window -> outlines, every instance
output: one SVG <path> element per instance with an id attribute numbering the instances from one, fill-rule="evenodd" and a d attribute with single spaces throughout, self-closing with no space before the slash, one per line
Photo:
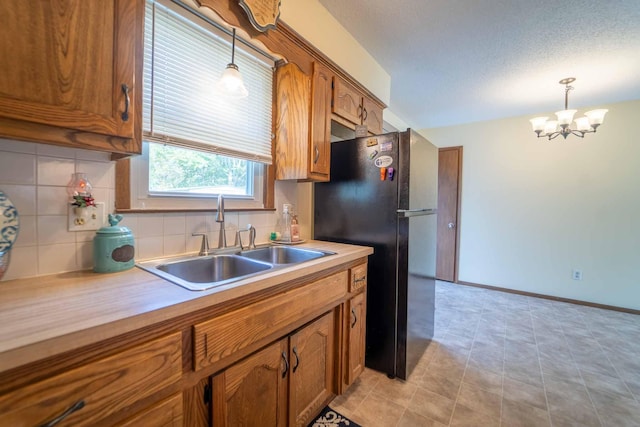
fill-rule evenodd
<path id="1" fill-rule="evenodd" d="M 231 37 L 212 24 L 176 4 L 155 0 L 146 0 L 145 31 L 143 110 L 143 154 L 132 160 L 132 208 L 156 209 L 191 208 L 210 208 L 213 197 L 223 193 L 232 208 L 263 208 L 263 190 L 266 165 L 271 164 L 273 60 L 249 48 L 236 45 L 235 58 L 250 96 L 239 100 L 227 99 L 217 94 L 215 88 L 217 80 L 231 58 Z"/>

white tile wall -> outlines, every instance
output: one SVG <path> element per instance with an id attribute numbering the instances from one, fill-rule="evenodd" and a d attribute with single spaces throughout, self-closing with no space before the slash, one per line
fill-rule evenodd
<path id="1" fill-rule="evenodd" d="M 97 202 L 106 202 L 107 212 L 113 212 L 115 197 L 115 167 L 107 153 L 0 139 L 0 189 L 7 194 L 17 208 L 20 219 L 20 232 L 11 253 L 10 266 L 3 280 L 58 273 L 93 268 L 93 242 L 94 232 L 67 232 L 67 199 L 66 186 L 73 172 L 86 172 L 93 186 L 92 194 Z M 129 227 L 135 236 L 136 259 L 145 259 L 199 251 L 201 242 L 201 236 L 191 236 L 195 232 L 206 232 L 211 248 L 217 247 L 219 224 L 215 223 L 213 213 L 173 213 L 169 214 L 125 214 L 121 225 Z M 236 230 L 251 224 L 257 229 L 257 243 L 267 242 L 271 232 L 276 230 L 283 203 L 296 204 L 296 182 L 276 182 L 276 200 L 277 212 L 226 212 L 225 219 L 228 245 L 233 244 Z"/>

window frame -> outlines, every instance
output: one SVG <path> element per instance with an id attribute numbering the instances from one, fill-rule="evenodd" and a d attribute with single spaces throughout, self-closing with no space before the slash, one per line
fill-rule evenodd
<path id="1" fill-rule="evenodd" d="M 173 196 L 152 196 L 158 200 L 166 200 L 164 206 L 153 204 L 148 206 L 137 201 L 146 199 L 138 197 L 139 191 L 136 187 L 139 180 L 131 175 L 140 173 L 136 160 L 142 157 L 142 154 L 136 158 L 121 158 L 117 155 L 113 155 L 113 160 L 117 160 L 115 171 L 116 184 L 114 205 L 115 203 L 115 212 L 142 213 L 183 212 L 208 212 L 217 210 L 217 196 L 209 195 L 197 197 Z M 275 144 L 272 143 L 271 150 L 272 164 L 263 164 L 262 180 L 259 197 L 243 204 L 241 199 L 230 195 L 225 198 L 225 211 L 275 211 Z M 275 116 L 277 103 L 276 94 L 276 76 L 274 72 L 272 88 L 272 116 Z M 138 128 L 136 134 L 141 136 L 140 146 L 144 146 L 146 141 L 142 131 L 142 119 L 134 125 Z M 197 11 L 187 8 L 195 17 L 207 21 L 209 20 Z M 273 141 L 276 127 L 275 117 L 273 117 L 271 136 Z M 181 200 L 192 199 L 192 203 L 174 203 Z M 136 107 L 142 109 L 142 98 L 136 102 Z M 148 187 L 144 192 L 148 193 Z M 148 166 L 145 171 L 148 173 Z"/>

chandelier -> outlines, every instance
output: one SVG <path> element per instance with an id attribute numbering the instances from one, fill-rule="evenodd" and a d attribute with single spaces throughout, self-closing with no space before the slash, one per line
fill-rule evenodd
<path id="1" fill-rule="evenodd" d="M 565 139 L 571 134 L 583 138 L 586 133 L 595 133 L 598 127 L 603 123 L 604 117 L 608 110 L 604 109 L 591 110 L 585 113 L 585 117 L 581 117 L 575 120 L 576 130 L 569 127 L 577 110 L 568 110 L 568 99 L 569 91 L 575 89 L 569 85 L 577 79 L 570 77 L 559 80 L 559 83 L 565 85 L 565 109 L 560 111 L 556 112 L 557 120 L 548 120 L 548 117 L 537 117 L 530 120 L 534 132 L 540 137 L 547 137 L 551 140 L 561 135 Z"/>

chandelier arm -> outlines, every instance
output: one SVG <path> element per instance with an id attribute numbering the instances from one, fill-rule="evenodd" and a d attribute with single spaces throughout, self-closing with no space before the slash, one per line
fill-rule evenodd
<path id="1" fill-rule="evenodd" d="M 558 132 L 554 132 L 550 134 L 548 134 L 548 139 L 551 140 L 556 138 L 562 133 Z"/>
<path id="2" fill-rule="evenodd" d="M 585 133 L 589 132 L 588 131 L 584 131 L 572 130 L 572 128 L 570 133 L 574 135 L 579 137 L 584 138 Z"/>

